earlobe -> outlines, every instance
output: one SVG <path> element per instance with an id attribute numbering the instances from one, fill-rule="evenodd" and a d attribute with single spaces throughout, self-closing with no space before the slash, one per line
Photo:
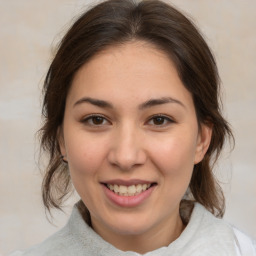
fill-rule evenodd
<path id="1" fill-rule="evenodd" d="M 198 135 L 196 151 L 194 162 L 194 164 L 196 164 L 200 162 L 204 157 L 210 145 L 211 141 L 212 133 L 212 129 L 213 125 L 211 124 L 201 124 L 201 128 Z"/>

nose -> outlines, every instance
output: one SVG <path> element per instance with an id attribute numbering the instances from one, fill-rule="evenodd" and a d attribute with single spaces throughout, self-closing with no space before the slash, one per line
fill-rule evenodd
<path id="1" fill-rule="evenodd" d="M 138 130 L 137 132 L 135 128 L 127 127 L 116 131 L 112 139 L 111 143 L 111 147 L 108 154 L 108 160 L 111 164 L 116 166 L 122 170 L 126 171 L 130 170 L 136 166 L 143 165 L 146 161 L 147 157 L 146 152 L 143 147 L 143 139 Z"/>

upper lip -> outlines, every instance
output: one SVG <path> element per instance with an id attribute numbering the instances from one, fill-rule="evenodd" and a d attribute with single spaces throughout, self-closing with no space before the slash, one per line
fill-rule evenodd
<path id="1" fill-rule="evenodd" d="M 147 181 L 149 180 L 133 179 L 128 180 L 116 179 L 111 179 L 113 180 L 108 180 L 100 182 L 103 184 L 112 184 L 128 186 L 142 184 L 150 184 L 155 183 L 157 182 Z"/>

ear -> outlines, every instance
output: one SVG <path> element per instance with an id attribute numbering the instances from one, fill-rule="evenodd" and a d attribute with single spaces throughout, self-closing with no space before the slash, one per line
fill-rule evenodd
<path id="1" fill-rule="evenodd" d="M 209 123 L 210 124 L 201 124 L 200 127 L 198 134 L 196 150 L 194 162 L 194 164 L 196 164 L 202 161 L 209 147 L 211 141 L 212 133 L 212 129 L 213 125 Z"/>
<path id="2" fill-rule="evenodd" d="M 60 150 L 62 156 L 66 156 L 66 150 L 64 138 L 64 135 L 62 126 L 61 125 L 58 129 L 57 134 L 57 138 Z"/>

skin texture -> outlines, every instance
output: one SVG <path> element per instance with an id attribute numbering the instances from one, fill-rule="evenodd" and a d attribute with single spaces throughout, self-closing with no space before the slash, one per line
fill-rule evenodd
<path id="1" fill-rule="evenodd" d="M 184 228 L 179 212 L 179 204 L 189 185 L 194 165 L 202 160 L 208 148 L 211 137 L 211 128 L 202 124 L 199 132 L 195 110 L 191 94 L 183 85 L 171 60 L 163 53 L 147 43 L 139 41 L 133 41 L 120 46 L 110 47 L 94 57 L 79 70 L 75 76 L 67 98 L 64 120 L 59 141 L 62 153 L 68 162 L 71 178 L 75 188 L 90 212 L 93 229 L 106 240 L 121 250 L 130 250 L 143 253 L 168 245 L 178 237 Z M 134 207 L 123 207 L 114 203 L 107 197 L 101 182 L 115 179 L 127 180 L 138 179 L 157 183 L 150 195 L 138 205 Z M 112 106 L 97 106 L 93 103 L 80 99 L 89 98 L 105 101 Z M 173 100 L 169 102 L 154 102 L 154 104 L 144 104 L 153 99 L 160 99 L 166 101 L 167 97 Z M 90 114 L 101 115 L 97 118 L 90 118 Z"/>

